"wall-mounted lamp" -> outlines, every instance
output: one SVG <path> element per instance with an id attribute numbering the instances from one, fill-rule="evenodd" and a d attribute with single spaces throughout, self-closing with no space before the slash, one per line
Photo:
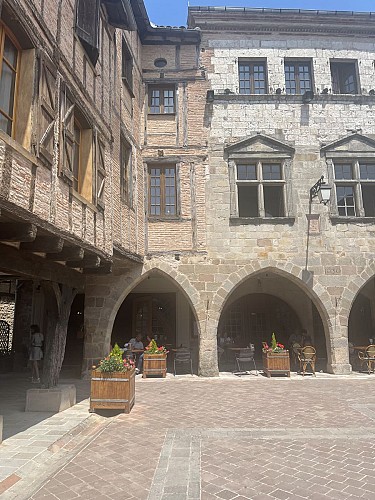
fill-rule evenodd
<path id="1" fill-rule="evenodd" d="M 311 90 L 307 91 L 302 95 L 302 100 L 304 104 L 306 104 L 310 103 L 313 99 L 315 95 L 313 91 Z"/>
<path id="2" fill-rule="evenodd" d="M 214 90 L 208 90 L 206 94 L 206 102 L 208 103 L 212 103 L 214 100 Z"/>
<path id="3" fill-rule="evenodd" d="M 320 203 L 322 203 L 325 205 L 330 201 L 331 187 L 332 186 L 327 185 L 325 181 L 324 180 L 324 176 L 320 176 L 322 177 L 310 188 L 310 200 L 311 202 L 314 197 L 318 197 Z"/>

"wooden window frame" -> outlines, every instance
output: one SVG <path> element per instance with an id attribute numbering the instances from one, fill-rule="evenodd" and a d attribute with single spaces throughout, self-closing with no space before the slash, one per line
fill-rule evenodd
<path id="1" fill-rule="evenodd" d="M 176 112 L 176 89 L 175 85 L 155 85 L 153 84 L 148 86 L 148 114 L 155 115 L 174 115 Z M 165 111 L 164 91 L 173 91 L 173 111 Z M 153 100 L 152 91 L 157 89 L 160 93 L 159 100 L 160 98 L 159 105 L 159 112 L 152 111 L 153 104 L 152 106 L 152 98 Z"/>
<path id="2" fill-rule="evenodd" d="M 134 62 L 133 57 L 128 45 L 127 41 L 123 35 L 122 40 L 122 81 L 126 86 L 130 92 L 133 98 L 134 97 L 133 90 L 133 70 Z"/>
<path id="3" fill-rule="evenodd" d="M 95 68 L 95 66 L 99 56 L 99 42 L 100 20 L 100 10 L 101 0 L 76 0 L 75 5 L 75 31 L 89 59 Z M 93 6 L 92 15 L 90 19 L 90 32 L 84 29 L 83 20 L 79 19 L 79 15 L 80 11 L 79 7 L 80 3 L 85 4 L 85 2 L 90 2 Z"/>
<path id="4" fill-rule="evenodd" d="M 178 169 L 176 164 L 165 164 L 161 165 L 155 164 L 149 164 L 148 167 L 148 212 L 149 218 L 154 219 L 174 219 L 178 218 L 178 194 L 177 183 Z M 175 182 L 174 189 L 175 193 L 174 196 L 175 204 L 174 202 L 175 214 L 169 214 L 165 213 L 166 205 L 166 196 L 165 191 L 166 185 L 165 180 L 166 178 L 165 173 L 166 169 L 173 169 Z M 152 169 L 160 169 L 160 206 L 160 214 L 151 214 L 151 206 L 152 208 L 151 199 L 151 189 Z"/>
<path id="5" fill-rule="evenodd" d="M 311 59 L 284 59 L 284 69 L 285 87 L 285 91 L 287 95 L 303 95 L 306 91 L 310 91 L 314 89 L 313 69 L 313 65 Z M 299 71 L 295 71 L 298 69 L 298 65 L 302 64 L 307 65 L 309 69 L 310 84 L 310 88 L 301 90 L 301 84 Z M 286 65 L 294 66 L 294 70 L 295 78 L 296 89 L 295 93 L 288 92 L 287 88 L 286 71 Z"/>
<path id="6" fill-rule="evenodd" d="M 131 208 L 133 204 L 133 188 L 132 184 L 133 170 L 133 157 L 132 146 L 126 139 L 123 135 L 121 135 L 120 142 L 120 185 L 121 197 L 122 201 L 126 203 Z"/>
<path id="7" fill-rule="evenodd" d="M 349 59 L 350 60 L 341 60 L 331 59 L 330 62 L 330 67 L 332 86 L 332 93 L 340 95 L 356 95 L 360 94 L 360 83 L 358 67 L 358 61 Z M 355 91 L 353 92 L 347 92 L 343 91 L 343 68 L 340 68 L 340 64 L 341 66 L 348 65 L 353 65 L 353 75 L 354 79 Z M 339 81 L 335 82 L 336 75 Z M 338 87 L 335 87 L 337 83 Z M 337 75 L 334 74 L 337 73 Z"/>
<path id="8" fill-rule="evenodd" d="M 19 78 L 20 58 L 21 60 L 22 49 L 15 36 L 5 24 L 0 20 L 0 79 L 2 75 L 2 71 L 4 56 L 4 51 L 5 37 L 7 36 L 11 41 L 15 47 L 17 51 L 17 60 L 16 67 L 11 67 L 15 74 L 13 102 L 13 112 L 12 116 L 8 115 L 8 114 L 1 110 L 0 112 L 5 118 L 11 122 L 11 133 L 3 131 L 6 134 L 13 138 L 15 137 L 16 122 L 17 110 Z M 5 63 L 10 67 L 11 64 Z"/>
<path id="9" fill-rule="evenodd" d="M 373 186 L 375 189 L 375 179 L 371 179 L 361 178 L 361 173 L 360 169 L 361 165 L 375 165 L 375 157 L 366 157 L 348 158 L 342 157 L 344 158 L 334 158 L 332 161 L 332 176 L 334 184 L 333 195 L 334 201 L 333 206 L 337 217 L 342 218 L 375 217 L 372 215 L 365 215 L 365 207 L 363 199 L 363 194 L 362 190 L 363 186 Z M 339 211 L 337 191 L 337 187 L 347 187 L 345 186 L 352 187 L 354 200 L 354 215 L 340 215 Z M 351 165 L 351 178 L 336 178 L 336 172 L 335 167 L 340 165 Z"/>
<path id="10" fill-rule="evenodd" d="M 268 94 L 267 64 L 267 59 L 247 59 L 239 58 L 238 63 L 239 94 L 244 95 L 263 95 Z M 254 67 L 258 65 L 263 65 L 264 69 L 264 92 L 257 92 L 255 86 Z M 240 68 L 245 65 L 249 65 L 250 69 L 249 76 L 249 80 L 241 79 L 241 72 Z M 250 91 L 246 92 L 241 91 L 241 81 L 249 81 Z"/>
<path id="11" fill-rule="evenodd" d="M 287 217 L 288 209 L 287 211 L 286 192 L 285 159 L 279 159 L 275 158 L 269 159 L 257 159 L 243 160 L 237 160 L 234 162 L 236 187 L 236 194 L 237 214 L 239 218 L 257 218 L 268 219 L 283 218 Z M 239 213 L 239 194 L 238 190 L 239 186 L 244 187 L 255 187 L 257 191 L 258 215 L 254 216 L 244 216 Z M 283 206 L 282 204 L 282 215 L 274 216 L 270 216 L 266 215 L 264 188 L 268 186 L 282 187 Z M 247 180 L 243 179 L 238 179 L 238 166 L 249 166 L 254 164 L 255 166 L 256 179 Z M 280 165 L 280 179 L 263 179 L 263 165 Z"/>

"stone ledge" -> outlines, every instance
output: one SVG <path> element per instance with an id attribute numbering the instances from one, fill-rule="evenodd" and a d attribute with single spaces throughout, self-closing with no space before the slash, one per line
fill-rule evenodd
<path id="1" fill-rule="evenodd" d="M 26 406 L 25 411 L 43 412 L 60 412 L 65 410 L 76 404 L 76 387 L 72 384 L 63 384 L 51 389 L 28 389 L 26 395 Z"/>

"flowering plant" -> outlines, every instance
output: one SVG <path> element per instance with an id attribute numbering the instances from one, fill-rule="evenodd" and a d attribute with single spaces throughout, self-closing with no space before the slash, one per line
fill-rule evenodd
<path id="1" fill-rule="evenodd" d="M 122 351 L 116 343 L 109 355 L 100 361 L 98 367 L 93 367 L 93 369 L 96 369 L 101 372 L 124 372 L 129 371 L 135 368 L 133 360 L 122 359 Z"/>
<path id="2" fill-rule="evenodd" d="M 276 340 L 275 333 L 272 333 L 271 346 L 269 346 L 267 342 L 263 342 L 262 344 L 263 346 L 262 350 L 264 351 L 262 352 L 272 352 L 276 353 L 281 352 L 285 350 L 285 346 L 282 344 L 277 342 Z"/>
<path id="3" fill-rule="evenodd" d="M 169 351 L 163 346 L 158 347 L 156 342 L 153 338 L 150 343 L 145 349 L 145 353 L 148 354 L 167 354 Z"/>

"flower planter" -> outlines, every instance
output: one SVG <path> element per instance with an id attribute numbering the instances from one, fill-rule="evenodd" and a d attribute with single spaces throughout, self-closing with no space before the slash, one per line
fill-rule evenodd
<path id="1" fill-rule="evenodd" d="M 98 409 L 108 409 L 121 410 L 125 413 L 130 413 L 135 401 L 135 369 L 124 372 L 103 372 L 92 370 L 90 401 L 90 413 Z"/>
<path id="2" fill-rule="evenodd" d="M 167 367 L 167 353 L 157 354 L 150 354 L 144 353 L 143 364 L 143 378 L 147 378 L 147 376 L 154 375 L 160 376 L 164 378 L 166 377 Z"/>
<path id="3" fill-rule="evenodd" d="M 263 368 L 264 372 L 269 379 L 272 375 L 285 374 L 290 377 L 290 364 L 289 351 L 285 350 L 281 352 L 262 352 Z"/>

